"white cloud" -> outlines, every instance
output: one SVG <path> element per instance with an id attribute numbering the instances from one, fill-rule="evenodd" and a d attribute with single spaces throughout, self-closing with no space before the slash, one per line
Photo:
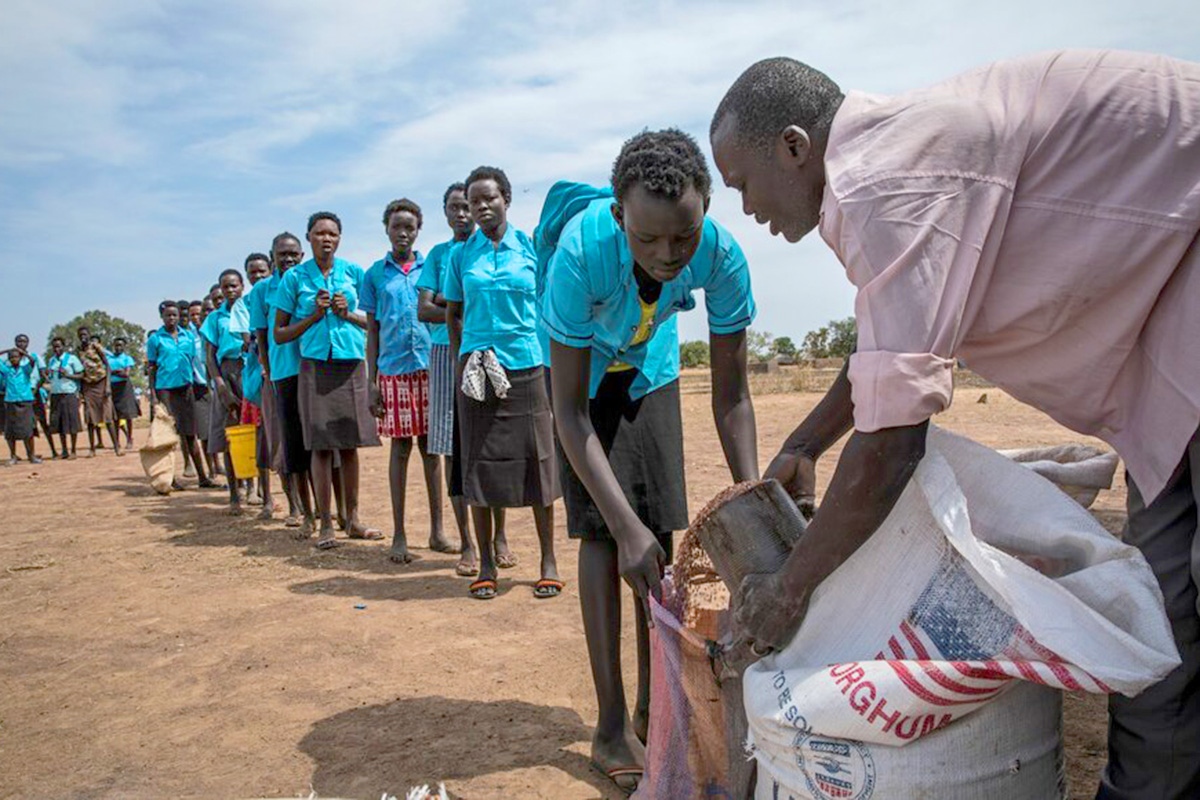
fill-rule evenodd
<path id="1" fill-rule="evenodd" d="M 1062 46 L 1126 47 L 1200 59 L 1193 2 L 1150 0 L 1131 6 L 1111 0 L 1022 0 L 994 6 L 930 0 L 901 4 L 864 0 L 837 5 L 789 2 L 572 2 L 551 4 L 413 0 L 390 2 L 283 0 L 196 2 L 140 0 L 96 4 L 80 0 L 8 0 L 0 89 L 0 277 L 14 313 L 5 318 L 30 332 L 47 329 L 60 308 L 101 305 L 153 323 L 155 304 L 165 295 L 202 291 L 221 268 L 235 266 L 282 228 L 301 229 L 307 213 L 319 207 L 336 209 L 346 222 L 344 256 L 370 262 L 385 246 L 377 215 L 387 201 L 404 193 L 430 208 L 423 244 L 429 247 L 445 233 L 436 213 L 444 186 L 481 162 L 504 167 L 516 186 L 513 222 L 532 229 L 547 185 L 560 177 L 603 182 L 623 139 L 645 127 L 680 126 L 705 142 L 709 116 L 728 84 L 757 58 L 784 53 L 809 61 L 849 87 L 888 93 L 918 87 L 995 58 Z M 736 196 L 721 186 L 714 197 L 713 214 L 739 237 L 752 263 L 762 328 L 799 339 L 808 328 L 850 313 L 852 292 L 831 254 L 814 236 L 797 247 L 772 238 L 742 215 Z M 703 314 L 691 314 L 681 322 L 685 336 L 703 336 Z"/>

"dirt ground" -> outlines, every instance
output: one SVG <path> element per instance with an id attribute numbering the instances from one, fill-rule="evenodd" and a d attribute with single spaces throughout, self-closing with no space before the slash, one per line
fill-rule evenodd
<path id="1" fill-rule="evenodd" d="M 453 576 L 454 558 L 418 549 L 419 560 L 405 568 L 387 562 L 385 543 L 355 542 L 323 554 L 293 539 L 281 525 L 223 516 L 220 493 L 189 491 L 166 498 L 153 495 L 135 458 L 102 453 L 97 459 L 0 469 L 0 798 L 337 797 L 376 800 L 384 792 L 402 797 L 410 786 L 444 780 L 453 795 L 466 798 L 615 798 L 620 795 L 587 764 L 595 707 L 573 580 L 558 600 L 534 601 L 537 544 L 528 510 L 510 511 L 509 535 L 522 564 L 503 573 L 500 598 L 487 604 L 467 599 L 467 580 Z M 1023 447 L 1081 439 L 996 390 L 967 389 L 936 422 L 991 446 Z M 1103 762 L 1106 720 L 1103 697 L 1067 697 L 1066 737 L 1073 798 L 1091 798 Z M 684 405 L 690 507 L 693 513 L 728 482 L 706 395 L 686 395 Z M 761 464 L 819 395 L 781 394 L 756 397 Z M 390 518 L 384 449 L 371 449 L 363 456 L 364 520 L 387 529 Z M 423 546 L 429 527 L 417 459 L 410 466 L 410 541 Z M 1100 521 L 1116 532 L 1123 521 L 1124 485 L 1119 480 L 1095 505 Z M 559 530 L 560 571 L 574 579 L 577 553 Z M 836 452 L 822 461 L 821 484 L 830 476 Z M 631 648 L 626 648 L 627 686 L 633 687 Z"/>

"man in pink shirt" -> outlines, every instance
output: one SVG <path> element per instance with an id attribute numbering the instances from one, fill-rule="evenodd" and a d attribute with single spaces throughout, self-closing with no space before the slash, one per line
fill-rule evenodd
<path id="1" fill-rule="evenodd" d="M 812 590 L 870 537 L 890 512 L 923 455 L 928 420 L 951 403 L 955 359 L 1074 430 L 1107 440 L 1127 462 L 1129 489 L 1127 540 L 1142 549 L 1158 577 L 1183 663 L 1166 679 L 1135 699 L 1112 697 L 1109 760 L 1098 798 L 1200 798 L 1200 546 L 1196 537 L 1200 469 L 1200 65 L 1163 57 L 1119 52 L 1063 51 L 992 64 L 924 90 L 892 97 L 843 92 L 826 75 L 788 58 L 771 59 L 754 64 L 731 87 L 714 116 L 711 132 L 715 160 L 727 185 L 742 193 L 744 211 L 793 243 L 817 227 L 857 288 L 858 349 L 826 397 L 789 437 L 767 472 L 811 505 L 816 458 L 853 427 L 821 507 L 803 540 L 779 574 L 749 577 L 741 588 L 738 620 L 758 652 L 784 646 L 800 625 Z"/>

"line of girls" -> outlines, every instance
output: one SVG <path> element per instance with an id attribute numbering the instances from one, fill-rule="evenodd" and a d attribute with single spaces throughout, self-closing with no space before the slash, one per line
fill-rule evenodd
<path id="1" fill-rule="evenodd" d="M 133 420 L 141 414 L 138 398 L 130 378 L 137 364 L 127 352 L 125 337 L 114 337 L 112 350 L 105 349 L 99 336 L 93 336 L 87 326 L 77 329 L 78 346 L 74 352 L 69 351 L 62 336 L 53 337 L 47 357 L 30 350 L 30 338 L 23 333 L 15 337 L 14 347 L 0 354 L 0 427 L 8 444 L 10 458 L 0 465 L 11 466 L 18 463 L 17 443 L 23 443 L 27 462 L 34 465 L 43 463 L 36 451 L 35 438 L 39 430 L 46 438 L 53 460 L 77 458 L 77 439 L 86 421 L 89 439 L 89 457 L 95 457 L 97 448 L 103 448 L 102 433 L 106 428 L 115 454 L 123 455 L 120 432 L 124 431 L 125 449 L 132 448 Z"/>
<path id="2" fill-rule="evenodd" d="M 316 494 L 317 547 L 336 547 L 330 496 L 344 487 L 344 524 L 351 538 L 382 538 L 358 521 L 358 448 L 378 445 L 381 431 L 392 438 L 390 478 L 395 528 L 390 556 L 399 563 L 409 561 L 403 521 L 404 474 L 414 437 L 421 449 L 432 510 L 431 547 L 455 550 L 441 535 L 438 456 L 448 456 L 450 493 L 461 536 L 459 574 L 477 576 L 467 590 L 472 598 L 490 601 L 501 589 L 498 570 L 516 562 L 503 537 L 504 508 L 532 507 L 542 556 L 535 597 L 554 598 L 565 588 L 555 561 L 553 503 L 565 499 L 568 537 L 580 540 L 579 596 L 599 711 L 591 760 L 625 792 L 634 791 L 642 773 L 649 716 L 648 596 L 656 590 L 671 554 L 673 532 L 688 526 L 675 313 L 696 307 L 695 290 L 704 291 L 712 351 L 713 412 L 726 463 L 735 482 L 758 478 L 755 422 L 747 378 L 745 334 L 756 313 L 747 262 L 734 237 L 707 215 L 712 182 L 703 154 L 690 135 L 673 129 L 641 133 L 626 142 L 615 160 L 609 187 L 562 182 L 551 188 L 532 238 L 508 223 L 512 184 L 500 168 L 480 167 L 445 193 L 442 203 L 453 237 L 423 257 L 414 248 L 423 218 L 411 200 L 390 203 L 382 220 L 392 248 L 368 271 L 336 257 L 342 222 L 329 211 L 312 215 L 305 235 L 314 255 L 305 262 L 299 238 L 281 233 L 270 248 L 270 273 L 249 294 L 249 326 L 263 374 L 266 441 L 265 465 L 275 464 L 309 525 L 312 515 L 305 488 L 310 478 Z M 238 365 L 227 357 L 247 346 L 245 338 L 223 340 L 223 325 L 210 314 L 207 362 L 219 400 L 233 418 Z M 638 691 L 631 716 L 621 674 L 621 578 L 635 591 Z M 155 387 L 173 409 L 185 403 L 186 368 Z M 220 282 L 229 315 L 241 290 L 240 275 L 228 270 Z M 162 332 L 177 331 L 169 303 Z M 417 321 L 435 326 L 423 340 Z M 476 532 L 472 548 L 465 507 Z"/>

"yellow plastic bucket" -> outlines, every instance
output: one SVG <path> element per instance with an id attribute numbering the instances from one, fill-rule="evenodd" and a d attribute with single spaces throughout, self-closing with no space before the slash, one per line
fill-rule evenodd
<path id="1" fill-rule="evenodd" d="M 229 449 L 235 477 L 240 480 L 247 480 L 257 476 L 256 429 L 255 425 L 238 425 L 225 428 Z"/>

